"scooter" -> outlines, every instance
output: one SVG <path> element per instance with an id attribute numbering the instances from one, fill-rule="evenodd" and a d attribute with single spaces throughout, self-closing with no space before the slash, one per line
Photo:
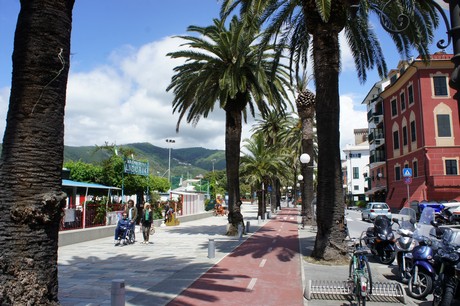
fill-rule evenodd
<path id="1" fill-rule="evenodd" d="M 398 275 L 402 283 L 407 283 L 410 277 L 410 272 L 412 269 L 412 257 L 411 255 L 412 251 L 418 244 L 417 240 L 413 238 L 413 234 L 415 230 L 416 214 L 415 210 L 411 208 L 404 208 L 399 212 L 400 218 L 393 218 L 393 222 L 399 225 L 397 232 L 399 236 L 396 240 L 395 245 L 396 258 L 398 267 Z"/>
<path id="2" fill-rule="evenodd" d="M 395 236 L 392 229 L 392 224 L 391 220 L 387 217 L 383 215 L 378 215 L 374 222 L 374 226 L 367 229 L 366 234 L 364 240 L 367 246 L 371 251 L 373 255 L 377 256 L 379 260 L 383 264 L 390 264 L 394 261 L 395 257 Z"/>
<path id="3" fill-rule="evenodd" d="M 423 299 L 433 291 L 433 283 L 436 278 L 438 268 L 436 263 L 434 260 L 434 255 L 436 251 L 440 246 L 439 240 L 442 235 L 442 229 L 434 227 L 435 211 L 432 207 L 426 207 L 423 211 L 414 231 L 413 238 L 419 242 L 419 245 L 415 247 L 411 253 L 407 255 L 408 260 L 412 260 L 412 269 L 410 273 L 410 277 L 408 283 L 408 295 L 413 298 L 418 299 Z"/>

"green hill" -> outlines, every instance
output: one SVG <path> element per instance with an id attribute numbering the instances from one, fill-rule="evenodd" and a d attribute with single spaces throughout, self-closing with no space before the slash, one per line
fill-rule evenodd
<path id="1" fill-rule="evenodd" d="M 191 178 L 200 174 L 204 174 L 212 170 L 214 159 L 214 170 L 225 170 L 225 151 L 221 150 L 212 150 L 199 147 L 193 147 L 195 148 L 171 149 L 171 176 L 181 176 L 185 178 L 189 177 Z M 134 159 L 138 160 L 149 161 L 150 170 L 153 175 L 162 176 L 167 176 L 169 160 L 169 149 L 155 146 L 149 143 L 134 143 L 118 146 L 126 149 L 129 148 L 135 152 Z M 102 150 L 96 151 L 96 146 L 83 146 L 79 147 L 65 146 L 64 151 L 64 162 L 81 160 L 83 162 L 97 164 L 110 156 L 109 152 Z"/>

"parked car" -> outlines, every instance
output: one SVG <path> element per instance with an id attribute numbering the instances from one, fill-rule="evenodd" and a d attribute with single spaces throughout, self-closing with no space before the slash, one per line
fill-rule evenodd
<path id="1" fill-rule="evenodd" d="M 376 217 L 380 215 L 384 215 L 391 219 L 392 217 L 391 211 L 388 205 L 384 202 L 369 202 L 366 207 L 366 208 L 362 209 L 361 213 L 362 221 L 367 220 L 374 221 Z"/>

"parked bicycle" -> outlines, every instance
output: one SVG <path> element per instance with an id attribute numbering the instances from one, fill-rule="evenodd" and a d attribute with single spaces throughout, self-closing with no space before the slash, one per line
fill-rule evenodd
<path id="1" fill-rule="evenodd" d="M 368 249 L 364 248 L 362 243 L 362 239 L 364 232 L 359 239 L 353 237 L 350 247 L 350 254 L 351 256 L 349 268 L 349 281 L 353 295 L 356 297 L 357 303 L 358 306 L 365 306 L 368 298 L 371 293 L 372 295 L 372 277 L 370 267 L 367 256 L 369 254 Z"/>

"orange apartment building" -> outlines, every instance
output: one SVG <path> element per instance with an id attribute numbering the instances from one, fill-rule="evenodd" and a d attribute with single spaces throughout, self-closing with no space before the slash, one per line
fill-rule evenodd
<path id="1" fill-rule="evenodd" d="M 440 52 L 432 55 L 430 63 L 426 64 L 419 58 L 409 61 L 401 61 L 396 69 L 390 72 L 387 80 L 379 82 L 381 90 L 376 91 L 364 101 L 368 104 L 368 120 L 375 125 L 369 126 L 370 166 L 371 177 L 379 186 L 372 182 L 370 197 L 379 196 L 381 200 L 385 200 L 393 210 L 424 201 L 443 201 L 460 200 L 460 178 L 459 174 L 460 138 L 459 106 L 454 98 L 456 91 L 449 87 L 449 80 L 454 66 L 451 60 L 452 54 Z"/>

